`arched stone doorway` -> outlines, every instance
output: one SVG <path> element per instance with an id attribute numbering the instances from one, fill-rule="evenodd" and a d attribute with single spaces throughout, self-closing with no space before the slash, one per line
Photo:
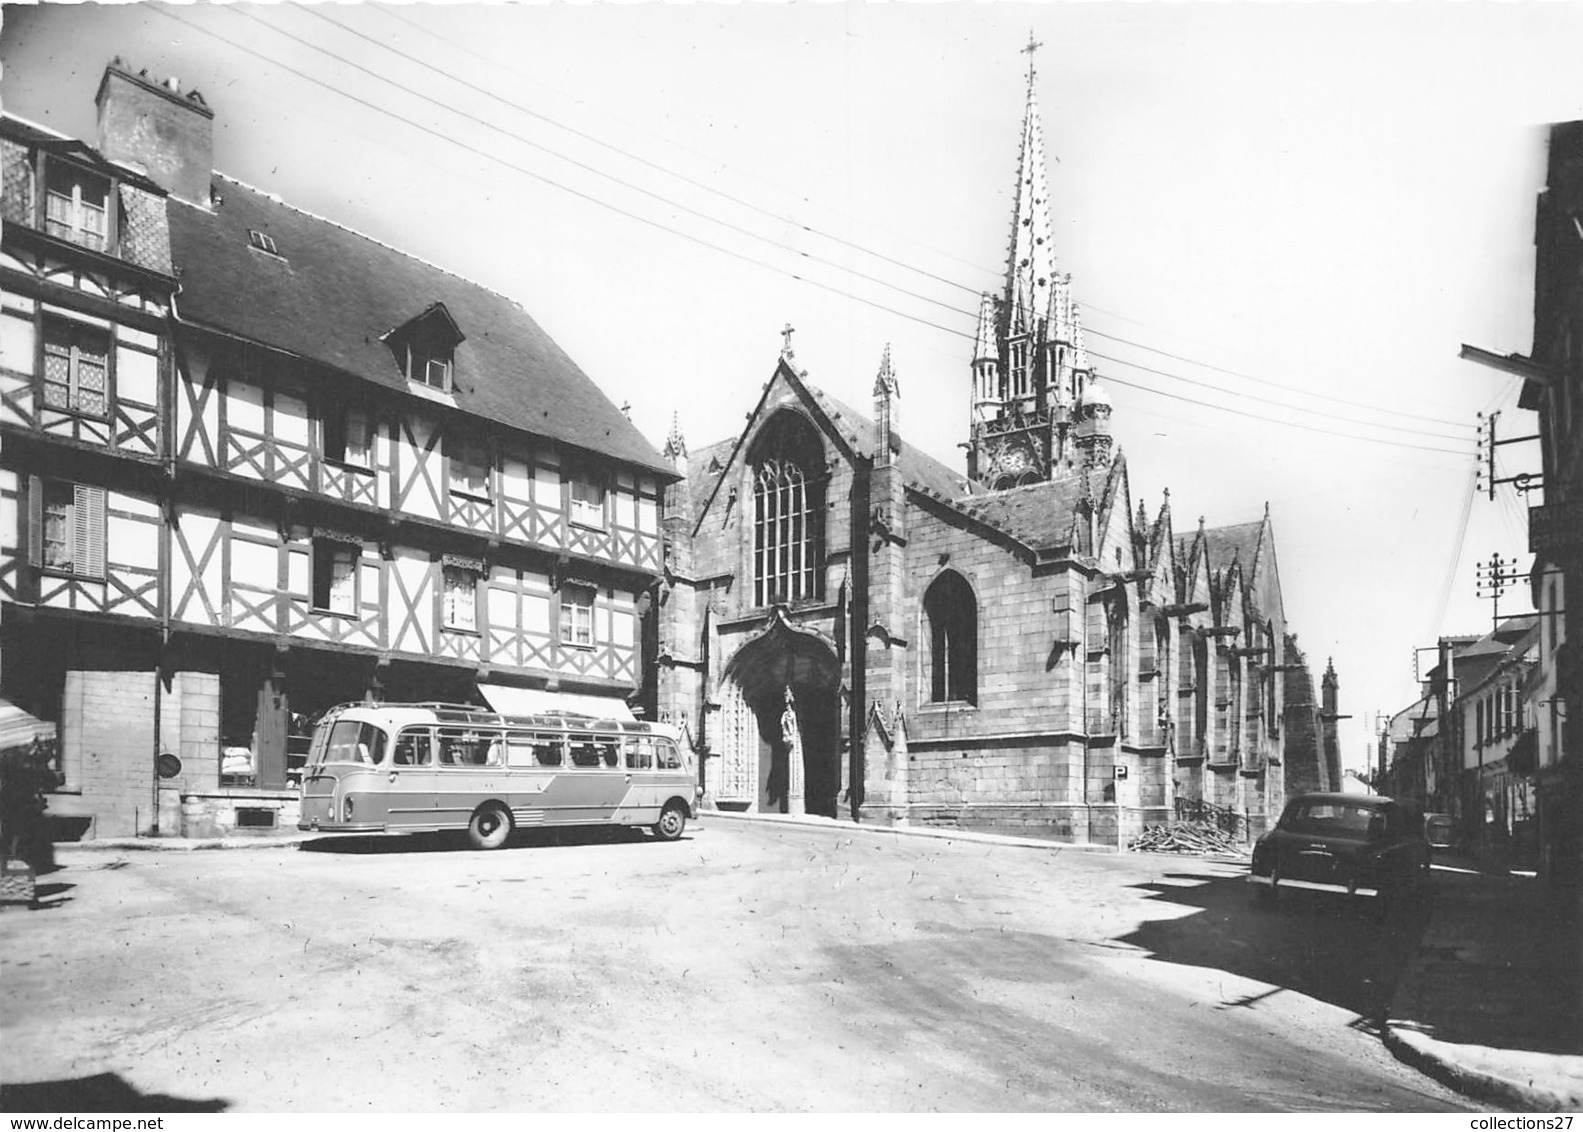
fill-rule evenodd
<path id="1" fill-rule="evenodd" d="M 761 812 L 810 813 L 835 817 L 841 784 L 841 764 L 838 692 L 840 666 L 832 648 L 817 634 L 792 627 L 777 611 L 768 629 L 737 652 L 722 676 L 719 758 L 709 789 L 720 806 Z"/>

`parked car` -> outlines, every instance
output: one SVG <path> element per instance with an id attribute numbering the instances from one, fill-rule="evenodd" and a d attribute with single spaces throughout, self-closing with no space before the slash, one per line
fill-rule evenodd
<path id="1" fill-rule="evenodd" d="M 1261 901 L 1272 904 L 1280 893 L 1302 890 L 1370 899 L 1386 914 L 1428 895 L 1430 882 L 1430 851 L 1421 814 L 1394 799 L 1380 796 L 1309 792 L 1289 801 L 1275 828 L 1258 840 L 1253 851 L 1249 881 L 1258 887 Z"/>

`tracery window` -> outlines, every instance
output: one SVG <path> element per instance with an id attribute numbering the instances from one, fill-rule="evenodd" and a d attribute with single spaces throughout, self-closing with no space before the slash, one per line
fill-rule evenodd
<path id="1" fill-rule="evenodd" d="M 935 703 L 952 702 L 976 703 L 977 618 L 976 599 L 967 581 L 954 571 L 946 571 L 933 582 L 925 594 L 923 608 L 928 630 L 930 674 L 930 701 Z"/>
<path id="2" fill-rule="evenodd" d="M 787 412 L 770 421 L 755 444 L 750 460 L 754 473 L 754 573 L 756 606 L 823 598 L 825 481 L 822 448 L 810 424 Z"/>

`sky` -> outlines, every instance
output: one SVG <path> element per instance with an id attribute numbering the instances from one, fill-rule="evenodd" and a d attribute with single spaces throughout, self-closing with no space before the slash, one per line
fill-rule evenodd
<path id="1" fill-rule="evenodd" d="M 1544 181 L 1544 125 L 1583 118 L 1583 4 L 941 3 L 872 4 L 4 5 L 0 95 L 5 111 L 93 141 L 95 89 L 112 56 L 201 92 L 215 113 L 215 168 L 518 300 L 659 448 L 675 419 L 693 449 L 736 435 L 777 362 L 784 325 L 809 382 L 864 411 L 887 344 L 901 384 L 901 429 L 910 442 L 961 470 L 978 292 L 1001 289 L 1032 36 L 1059 268 L 1069 273 L 1137 502 L 1156 513 L 1168 488 L 1176 533 L 1272 516 L 1287 619 L 1317 676 L 1331 657 L 1340 678 L 1343 764 L 1367 765 L 1378 719 L 1415 698 L 1415 651 L 1441 634 L 1487 631 L 1493 609 L 1476 595 L 1475 564 L 1497 553 L 1528 568 L 1524 509 L 1543 495 L 1474 491 L 1477 414 L 1497 412 L 1500 439 L 1532 435 L 1534 415 L 1516 408 L 1517 380 L 1457 358 L 1461 343 L 1525 354 L 1531 346 L 1533 202 Z M 1500 478 L 1539 466 L 1534 443 L 1499 447 Z M 1530 609 L 1521 584 L 1505 592 L 1502 615 Z"/>

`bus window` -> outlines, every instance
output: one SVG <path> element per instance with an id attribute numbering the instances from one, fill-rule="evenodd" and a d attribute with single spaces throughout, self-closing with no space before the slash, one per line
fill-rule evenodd
<path id="1" fill-rule="evenodd" d="M 371 724 L 344 720 L 336 723 L 331 731 L 325 755 L 326 762 L 349 762 L 377 765 L 384 760 L 385 733 Z"/>
<path id="2" fill-rule="evenodd" d="M 571 762 L 573 766 L 587 768 L 600 766 L 600 754 L 597 744 L 590 738 L 573 738 L 570 743 L 571 755 Z"/>
<path id="3" fill-rule="evenodd" d="M 683 769 L 683 764 L 676 746 L 671 740 L 659 737 L 656 741 L 656 762 L 659 769 L 674 770 Z"/>
<path id="4" fill-rule="evenodd" d="M 515 767 L 546 766 L 559 766 L 563 763 L 562 736 L 551 733 L 517 733 L 509 736 L 509 765 Z"/>
<path id="5" fill-rule="evenodd" d="M 629 769 L 649 770 L 653 768 L 654 761 L 651 739 L 645 738 L 627 738 L 626 743 L 626 764 Z"/>
<path id="6" fill-rule="evenodd" d="M 440 766 L 480 767 L 500 765 L 503 745 L 497 733 L 481 733 L 475 729 L 439 728 L 437 734 Z"/>
<path id="7" fill-rule="evenodd" d="M 612 738 L 601 738 L 594 741 L 603 765 L 607 767 L 614 768 L 620 766 L 620 751 L 619 740 Z"/>
<path id="8" fill-rule="evenodd" d="M 397 740 L 393 755 L 393 764 L 397 766 L 430 766 L 433 760 L 432 737 L 427 729 L 417 731 L 408 730 L 401 733 Z"/>

